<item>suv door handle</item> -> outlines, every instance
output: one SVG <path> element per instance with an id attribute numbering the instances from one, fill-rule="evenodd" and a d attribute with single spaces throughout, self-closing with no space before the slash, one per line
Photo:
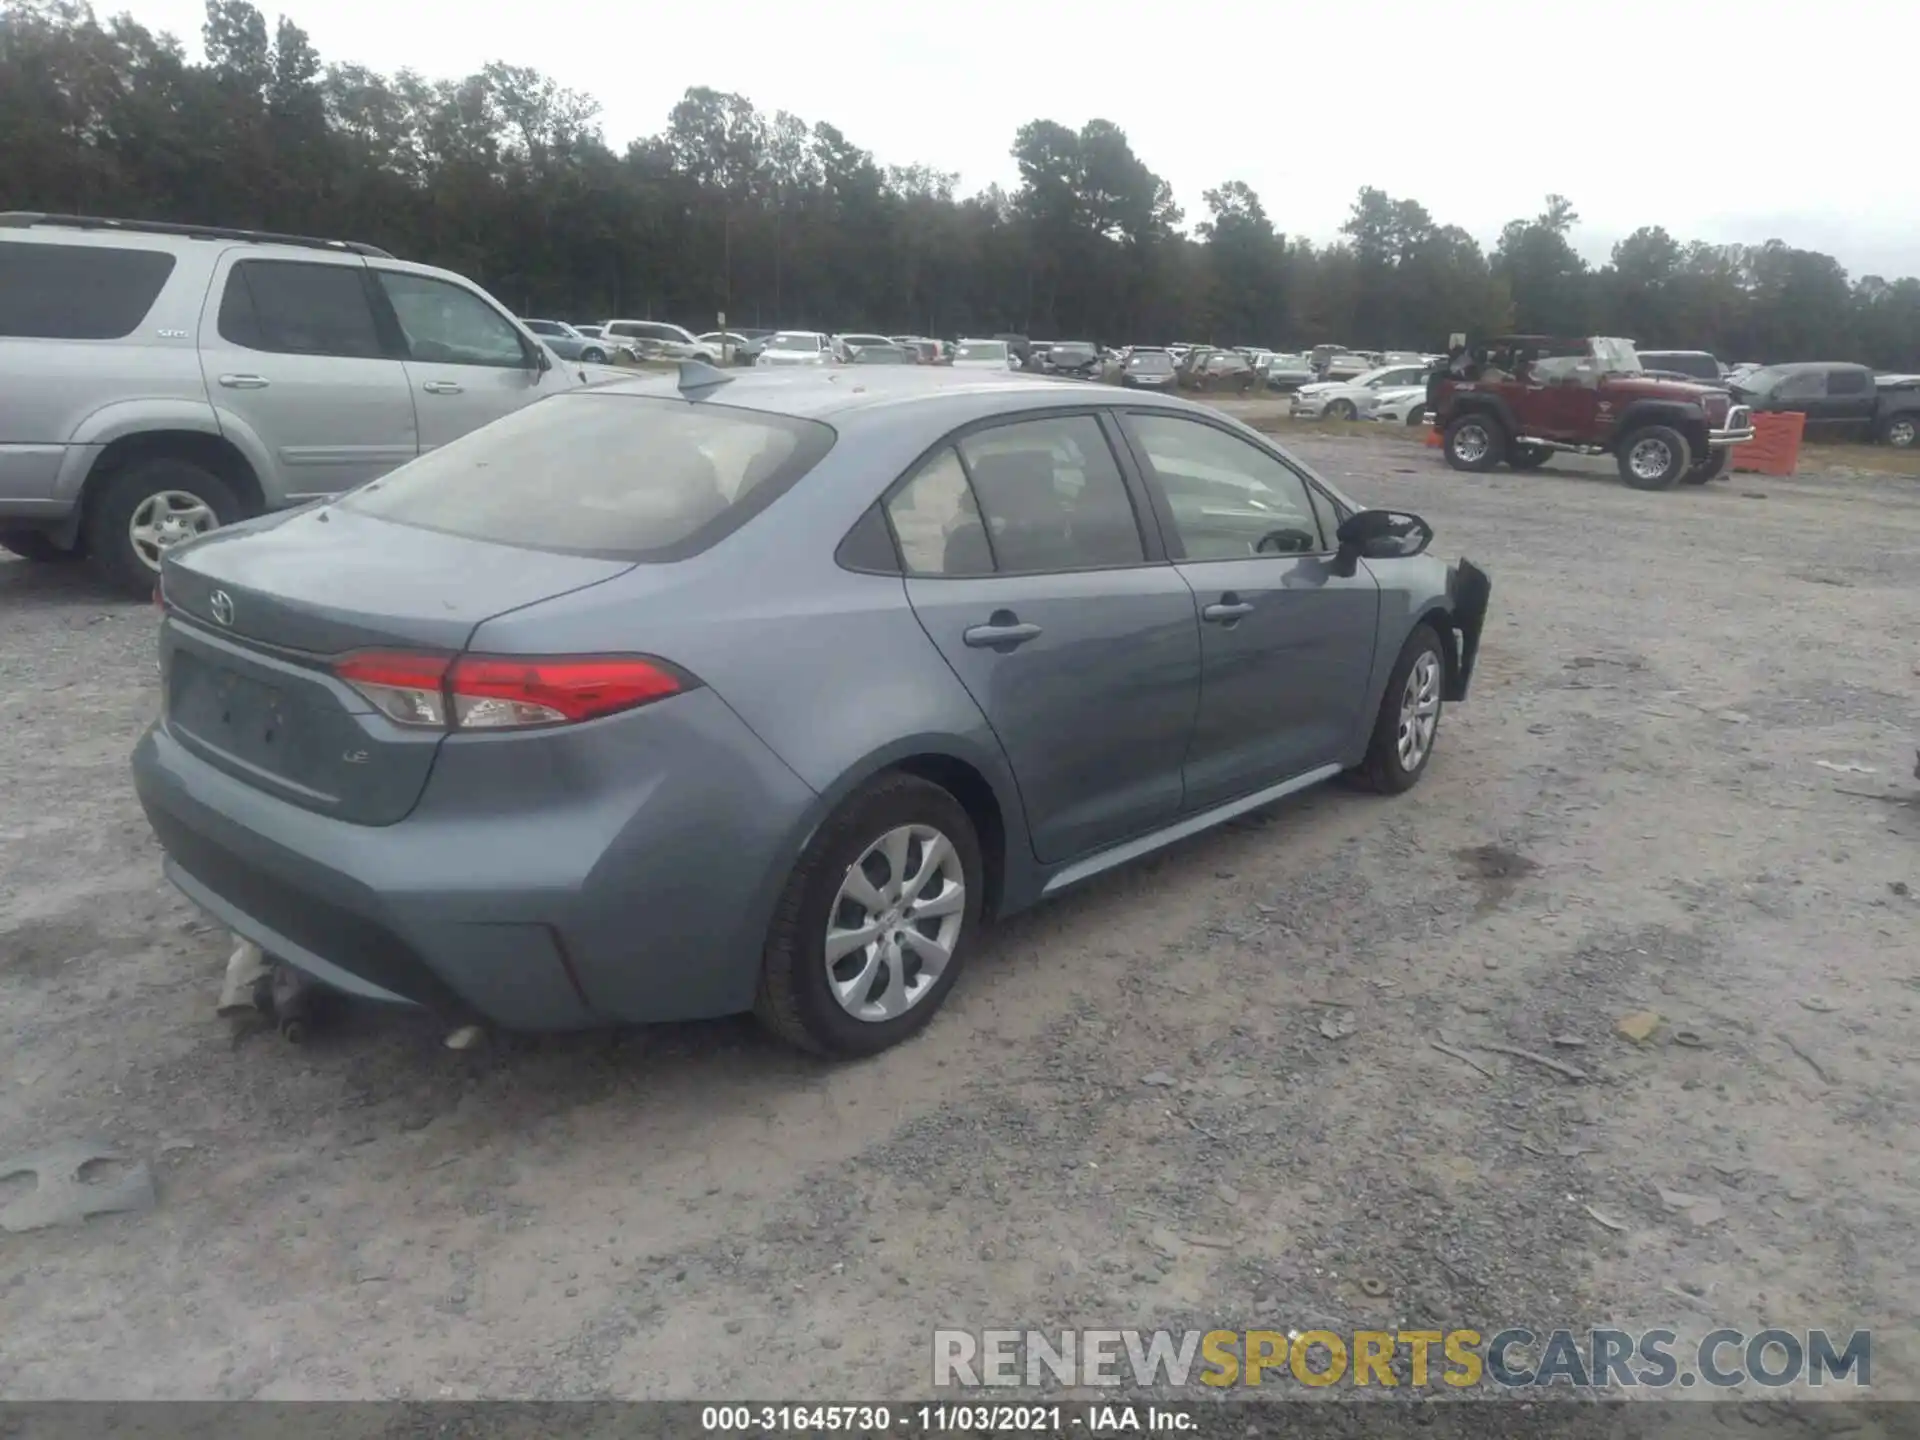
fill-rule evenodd
<path id="1" fill-rule="evenodd" d="M 963 632 L 963 643 L 969 647 L 1011 650 L 1039 636 L 1043 629 L 1036 624 L 1019 622 L 1010 612 L 996 612 L 988 624 L 970 627 Z"/>
<path id="2" fill-rule="evenodd" d="M 1201 613 L 1204 620 L 1214 623 L 1231 624 L 1251 613 L 1255 608 L 1252 603 L 1239 601 L 1232 592 L 1228 592 L 1220 601 L 1204 607 Z"/>
<path id="3" fill-rule="evenodd" d="M 462 393 L 463 388 L 459 383 L 448 381 L 433 380 L 425 382 L 422 387 L 428 393 L 439 395 L 452 395 Z"/>
<path id="4" fill-rule="evenodd" d="M 218 377 L 218 383 L 225 388 L 250 390 L 267 388 L 270 382 L 264 377 L 254 374 L 223 374 Z"/>

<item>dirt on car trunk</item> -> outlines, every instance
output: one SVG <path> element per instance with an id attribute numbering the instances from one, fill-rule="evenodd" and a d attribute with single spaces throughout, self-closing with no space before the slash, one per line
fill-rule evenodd
<path id="1" fill-rule="evenodd" d="M 1447 712 L 1434 765 L 1414 793 L 1390 801 L 1329 787 L 1255 815 L 1010 923 L 977 951 L 951 1003 L 923 1038 L 871 1062 L 831 1068 L 783 1051 L 744 1022 L 493 1043 L 459 1054 L 407 1017 L 347 1010 L 299 1049 L 212 1015 L 228 941 L 167 886 L 126 776 L 127 753 L 156 706 L 152 611 L 106 600 L 70 568 L 0 563 L 0 1157 L 93 1136 L 152 1167 L 155 1208 L 0 1238 L 0 1396 L 35 1397 L 924 1396 L 934 1327 L 1479 1328 L 1522 1325 L 1875 1328 L 1874 1393 L 1916 1394 L 1911 1332 L 1920 1284 L 1920 1041 L 1920 814 L 1908 776 L 1920 715 L 1920 495 L 1910 479 L 1734 479 L 1652 496 L 1626 490 L 1603 465 L 1464 477 L 1400 437 L 1302 436 L 1290 442 L 1340 486 L 1431 520 L 1442 554 L 1468 554 L 1494 575 L 1494 600 L 1471 702 Z"/>

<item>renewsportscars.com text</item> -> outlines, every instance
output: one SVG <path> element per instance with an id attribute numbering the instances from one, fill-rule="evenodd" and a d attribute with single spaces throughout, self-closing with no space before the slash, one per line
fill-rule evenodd
<path id="1" fill-rule="evenodd" d="M 1863 1329 L 1851 1332 L 1716 1329 L 1691 1342 L 1665 1327 L 1636 1332 L 1606 1327 L 1542 1331 L 1512 1326 L 1486 1335 L 1474 1329 L 1371 1331 L 1193 1330 L 934 1331 L 933 1384 L 943 1388 L 1067 1385 L 1254 1387 L 1264 1385 L 1470 1388 L 1491 1385 L 1512 1389 L 1561 1385 L 1578 1388 L 1720 1388 L 1871 1383 L 1872 1333 Z"/>

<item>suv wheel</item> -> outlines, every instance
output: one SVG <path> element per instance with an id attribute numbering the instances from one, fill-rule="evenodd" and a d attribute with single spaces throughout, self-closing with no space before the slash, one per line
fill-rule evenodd
<path id="1" fill-rule="evenodd" d="M 74 561 L 83 558 L 81 550 L 61 548 L 45 532 L 34 530 L 0 531 L 0 548 L 24 560 L 41 563 L 58 563 Z"/>
<path id="2" fill-rule="evenodd" d="M 1620 442 L 1617 452 L 1618 465 L 1622 478 L 1630 487 L 1641 490 L 1664 490 L 1675 486 L 1692 466 L 1691 449 L 1685 436 L 1669 426 L 1652 425 L 1631 432 Z"/>
<path id="3" fill-rule="evenodd" d="M 1920 416 L 1904 414 L 1891 418 L 1885 425 L 1882 432 L 1885 443 L 1896 448 L 1913 448 L 1920 440 Z"/>
<path id="4" fill-rule="evenodd" d="M 1462 471 L 1481 472 L 1490 470 L 1500 463 L 1506 448 L 1506 438 L 1498 423 L 1486 415 L 1477 412 L 1457 417 L 1446 429 L 1443 446 L 1444 456 L 1451 467 Z"/>
<path id="5" fill-rule="evenodd" d="M 85 522 L 88 554 L 107 582 L 125 594 L 142 599 L 150 598 L 166 548 L 242 518 L 242 507 L 227 483 L 212 471 L 192 461 L 170 457 L 157 457 L 132 462 L 110 477 L 89 506 Z"/>
<path id="6" fill-rule="evenodd" d="M 818 831 L 787 882 L 768 935 L 755 1013 L 779 1037 L 814 1053 L 851 1057 L 878 1053 L 922 1029 L 947 996 L 980 918 L 983 868 L 975 831 L 964 809 L 947 790 L 897 771 L 882 777 L 847 801 Z"/>
<path id="7" fill-rule="evenodd" d="M 581 362 L 599 364 L 606 363 L 607 357 L 605 351 L 598 347 L 590 346 L 583 349 L 580 356 Z"/>

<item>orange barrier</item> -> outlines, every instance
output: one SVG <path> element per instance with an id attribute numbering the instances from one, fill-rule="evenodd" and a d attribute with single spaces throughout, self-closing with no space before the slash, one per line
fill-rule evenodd
<path id="1" fill-rule="evenodd" d="M 1798 412 L 1762 412 L 1753 414 L 1755 439 L 1732 448 L 1731 469 L 1776 476 L 1792 475 L 1797 468 L 1806 416 Z"/>
<path id="2" fill-rule="evenodd" d="M 1424 445 L 1429 448 L 1439 448 L 1443 442 L 1443 438 L 1436 427 L 1429 425 L 1425 431 Z"/>

